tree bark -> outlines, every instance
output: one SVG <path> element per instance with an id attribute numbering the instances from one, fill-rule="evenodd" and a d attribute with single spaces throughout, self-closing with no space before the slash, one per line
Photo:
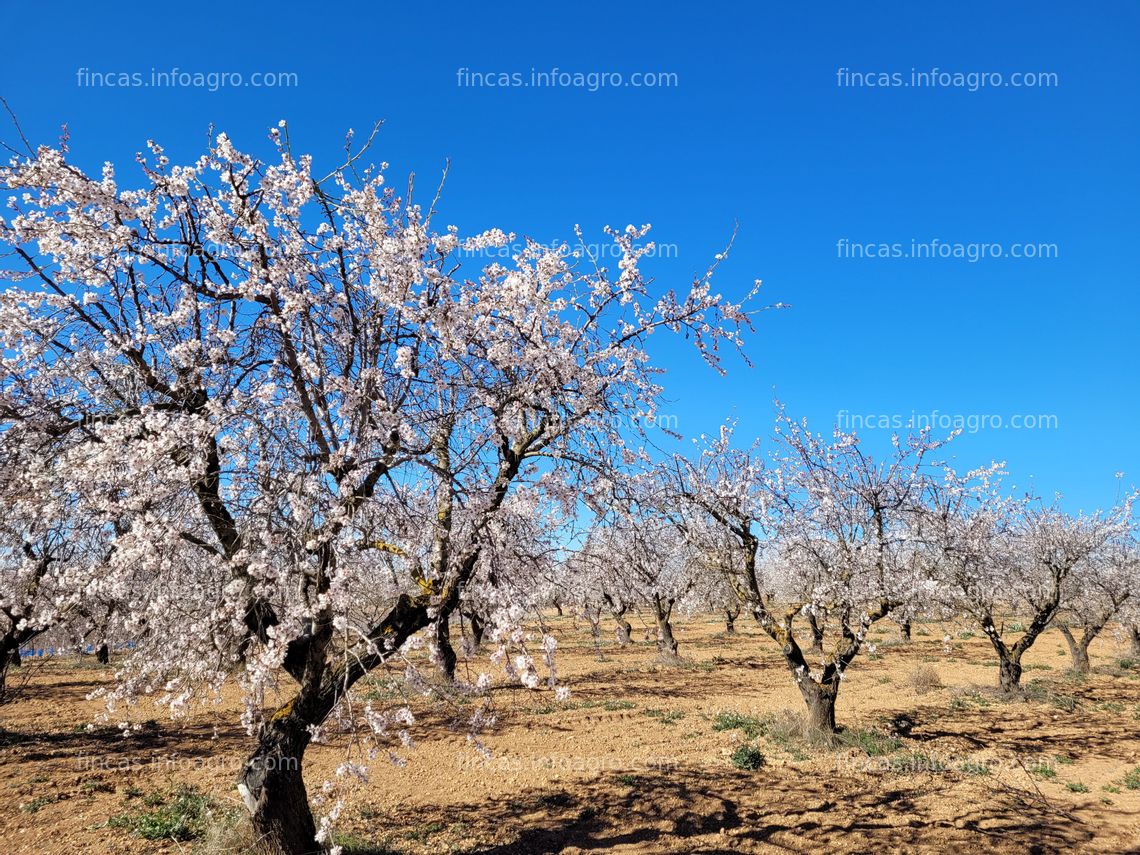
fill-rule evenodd
<path id="1" fill-rule="evenodd" d="M 617 643 L 622 647 L 627 646 L 630 642 L 632 627 L 628 620 L 625 619 L 625 615 L 628 610 L 628 605 L 624 603 L 619 603 L 612 598 L 608 592 L 603 592 L 603 597 L 613 616 L 617 624 L 616 633 Z"/>
<path id="2" fill-rule="evenodd" d="M 316 841 L 316 826 L 308 801 L 301 770 L 304 752 L 309 740 L 309 734 L 290 713 L 281 718 L 269 721 L 262 727 L 257 748 L 248 759 L 238 783 L 238 789 L 250 814 L 252 824 L 259 841 L 259 850 L 266 855 L 319 855 L 323 849 Z"/>
<path id="3" fill-rule="evenodd" d="M 1090 631 L 1092 627 L 1086 627 L 1079 641 L 1067 625 L 1062 623 L 1057 626 L 1065 639 L 1071 656 L 1071 669 L 1075 672 L 1088 674 L 1091 669 L 1088 651 L 1090 645 L 1096 633 Z"/>
<path id="4" fill-rule="evenodd" d="M 999 685 L 1003 692 L 1010 694 L 1020 690 L 1020 681 L 1022 673 L 1022 666 L 1020 660 L 1020 655 L 1015 656 L 1008 653 L 1003 655 L 999 653 Z"/>
<path id="5" fill-rule="evenodd" d="M 657 648 L 660 655 L 667 659 L 679 659 L 678 645 L 675 639 L 670 619 L 674 600 L 663 600 L 655 595 L 654 602 L 657 630 Z"/>
<path id="6" fill-rule="evenodd" d="M 617 621 L 616 636 L 618 645 L 623 647 L 629 645 L 631 641 L 632 626 L 625 618 L 618 616 Z"/>
<path id="7" fill-rule="evenodd" d="M 1132 656 L 1140 657 L 1140 625 L 1132 625 L 1130 628 L 1130 652 Z"/>
<path id="8" fill-rule="evenodd" d="M 813 677 L 800 648 L 789 634 L 783 650 L 785 660 L 791 672 L 793 680 L 800 691 L 807 707 L 807 723 L 811 732 L 828 736 L 836 732 L 835 709 L 840 680 L 839 671 L 834 663 L 827 663 L 819 680 Z"/>
<path id="9" fill-rule="evenodd" d="M 814 688 L 809 692 L 803 694 L 808 707 L 808 724 L 813 730 L 823 734 L 832 734 L 836 732 L 835 708 L 837 697 L 837 684 L 828 685 L 813 684 Z"/>
<path id="10" fill-rule="evenodd" d="M 480 615 L 476 612 L 472 611 L 468 615 L 472 633 L 473 646 L 477 649 L 481 646 L 484 636 L 486 628 L 486 623 Z"/>
<path id="11" fill-rule="evenodd" d="M 730 608 L 725 609 L 726 627 L 726 634 L 735 634 L 735 621 L 740 613 L 740 609 L 738 606 L 735 610 Z"/>
<path id="12" fill-rule="evenodd" d="M 899 622 L 899 636 L 900 640 L 909 642 L 912 637 L 912 624 L 911 620 L 907 619 Z"/>
<path id="13" fill-rule="evenodd" d="M 101 643 L 96 650 L 96 658 L 98 663 L 104 665 L 109 664 L 109 646 L 105 643 Z"/>
<path id="14" fill-rule="evenodd" d="M 819 622 L 814 612 L 808 610 L 807 615 L 807 620 L 812 638 L 812 642 L 808 652 L 812 653 L 819 653 L 823 651 L 824 628 Z"/>
<path id="15" fill-rule="evenodd" d="M 450 639 L 450 628 L 449 613 L 445 614 L 442 609 L 434 626 L 434 636 L 437 659 L 436 666 L 440 677 L 449 682 L 454 682 L 457 660 L 457 656 Z"/>

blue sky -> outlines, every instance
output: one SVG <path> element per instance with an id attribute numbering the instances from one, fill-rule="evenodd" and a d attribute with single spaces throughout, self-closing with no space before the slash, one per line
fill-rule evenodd
<path id="1" fill-rule="evenodd" d="M 769 434 L 774 394 L 822 430 L 841 414 L 907 419 L 914 413 L 990 421 L 957 439 L 950 450 L 961 466 L 1006 459 L 1015 482 L 1080 509 L 1105 505 L 1118 493 L 1117 471 L 1140 483 L 1137 370 L 1140 83 L 1140 8 L 1133 3 L 887 4 L 702 4 L 676 8 L 652 4 L 410 4 L 340 3 L 333 6 L 197 3 L 188 10 L 109 11 L 102 4 L 55 3 L 48 32 L 42 6 L 9 4 L 4 15 L 7 33 L 40 32 L 41 39 L 8 39 L 0 63 L 0 88 L 34 142 L 53 141 L 66 121 L 77 161 L 92 168 L 107 159 L 124 164 L 153 136 L 177 159 L 199 154 L 211 123 L 242 147 L 267 151 L 266 130 L 287 118 L 295 147 L 330 165 L 339 156 L 345 130 L 386 120 L 375 151 L 396 178 L 414 170 L 423 194 L 433 188 L 446 157 L 454 162 L 440 216 L 469 232 L 496 226 L 545 241 L 571 237 L 576 222 L 599 242 L 603 224 L 650 223 L 667 254 L 649 265 L 661 284 L 686 284 L 740 227 L 733 253 L 717 276 L 721 291 L 741 296 L 759 276 L 764 298 L 793 308 L 761 317 L 748 348 L 754 368 L 730 360 L 728 377 L 717 379 L 681 349 L 654 344 L 669 371 L 667 412 L 686 435 L 715 430 L 726 415 L 738 417 L 742 434 Z M 186 72 L 295 74 L 289 87 L 80 86 L 84 73 Z M 976 253 L 979 246 L 1040 245 L 1049 258 L 852 258 L 852 245 L 933 241 Z M 551 72 L 608 74 L 607 86 L 476 87 L 474 74 Z M 869 87 L 852 85 L 855 75 L 934 70 L 987 75 L 988 84 Z M 638 72 L 667 75 L 658 87 L 613 86 Z M 1004 86 L 1017 73 L 1052 75 L 1053 85 Z M 860 430 L 872 448 L 886 446 L 889 429 Z M 1038 419 L 1047 428 L 994 428 L 1017 417 Z"/>

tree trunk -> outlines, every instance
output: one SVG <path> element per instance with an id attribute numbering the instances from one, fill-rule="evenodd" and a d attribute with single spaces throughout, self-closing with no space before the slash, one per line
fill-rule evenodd
<path id="1" fill-rule="evenodd" d="M 792 674 L 793 680 L 800 691 L 808 710 L 807 723 L 811 732 L 830 736 L 836 732 L 835 709 L 839 685 L 838 673 L 834 665 L 828 665 L 824 670 L 823 679 L 819 681 L 813 678 L 798 646 L 790 641 L 784 648 L 785 659 Z"/>
<path id="2" fill-rule="evenodd" d="M 623 616 L 618 616 L 617 621 L 616 636 L 618 645 L 623 647 L 630 644 L 632 628 L 631 624 Z"/>
<path id="3" fill-rule="evenodd" d="M 238 789 L 250 814 L 253 828 L 259 840 L 258 851 L 268 855 L 319 855 L 323 849 L 316 841 L 316 827 L 308 801 L 301 770 L 303 757 L 309 738 L 309 731 L 298 727 L 293 716 L 289 714 L 280 719 L 276 717 L 263 725 L 256 750 L 249 757 L 238 781 Z"/>
<path id="4" fill-rule="evenodd" d="M 1130 628 L 1130 652 L 1132 656 L 1140 657 L 1140 625 L 1132 625 Z"/>
<path id="5" fill-rule="evenodd" d="M 1008 653 L 999 652 L 999 685 L 1003 692 L 1010 694 L 1020 690 L 1020 681 L 1022 673 L 1022 667 L 1020 661 L 1020 655 L 1015 656 Z"/>
<path id="6" fill-rule="evenodd" d="M 837 686 L 833 685 L 829 686 L 815 684 L 815 689 L 811 693 L 803 695 L 808 707 L 808 723 L 812 730 L 824 734 L 832 734 L 836 732 L 835 708 L 837 697 Z"/>
<path id="7" fill-rule="evenodd" d="M 660 653 L 669 658 L 678 658 L 678 645 L 673 634 L 671 623 L 667 618 L 658 621 L 657 647 Z"/>
<path id="8" fill-rule="evenodd" d="M 912 625 L 911 620 L 907 619 L 899 623 L 899 636 L 900 640 L 908 642 L 912 639 Z"/>
<path id="9" fill-rule="evenodd" d="M 473 643 L 476 649 L 480 648 L 486 629 L 486 624 L 482 617 L 477 613 L 473 611 L 468 615 L 471 627 Z"/>
<path id="10" fill-rule="evenodd" d="M 109 646 L 105 643 L 101 643 L 96 650 L 96 658 L 98 663 L 105 665 L 109 664 Z"/>
<path id="11" fill-rule="evenodd" d="M 434 626 L 434 637 L 437 657 L 436 666 L 440 677 L 449 682 L 454 681 L 457 661 L 457 656 L 450 639 L 450 628 L 449 613 L 445 614 L 442 608 Z"/>
<path id="12" fill-rule="evenodd" d="M 1081 639 L 1077 640 L 1068 626 L 1062 623 L 1057 626 L 1065 639 L 1071 656 L 1071 669 L 1075 672 L 1087 674 L 1090 670 L 1090 664 L 1088 650 L 1092 637 L 1086 629 Z"/>
<path id="13" fill-rule="evenodd" d="M 724 610 L 726 621 L 726 634 L 735 634 L 735 621 L 742 611 L 738 604 L 737 606 L 725 608 Z"/>
<path id="14" fill-rule="evenodd" d="M 808 610 L 807 617 L 812 639 L 812 643 L 809 649 L 809 653 L 818 653 L 823 651 L 824 628 L 819 622 L 814 612 Z"/>
<path id="15" fill-rule="evenodd" d="M 672 660 L 679 658 L 678 651 L 678 645 L 675 639 L 670 619 L 673 601 L 662 602 L 655 598 L 655 611 L 657 627 L 657 648 L 660 655 L 664 658 Z"/>

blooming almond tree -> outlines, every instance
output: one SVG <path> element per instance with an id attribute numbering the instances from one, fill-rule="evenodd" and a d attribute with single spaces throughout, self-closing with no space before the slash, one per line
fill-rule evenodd
<path id="1" fill-rule="evenodd" d="M 951 609 L 973 615 L 992 644 L 999 659 L 999 686 L 1007 693 L 1019 692 L 1023 655 L 1058 616 L 1065 604 L 1089 601 L 1100 577 L 1097 555 L 1114 541 L 1127 537 L 1131 512 L 1131 498 L 1106 513 L 1073 516 L 1029 498 L 1009 499 L 999 492 L 1001 466 L 992 466 L 959 475 L 948 468 L 941 483 L 933 489 L 923 525 L 923 540 L 936 548 L 930 565 Z M 1007 627 L 1002 614 L 1028 618 L 1028 623 L 1011 620 Z M 1014 640 L 1008 634 L 1018 631 L 1022 634 Z"/>
<path id="2" fill-rule="evenodd" d="M 702 553 L 709 554 L 730 534 L 739 557 L 722 565 L 734 568 L 730 582 L 738 597 L 763 630 L 779 647 L 808 708 L 810 726 L 828 734 L 836 730 L 835 705 L 841 680 L 862 647 L 870 626 L 913 596 L 917 586 L 915 547 L 911 531 L 926 488 L 925 457 L 937 444 L 923 434 L 904 442 L 896 439 L 893 457 L 881 464 L 863 453 L 855 436 L 837 431 L 828 442 L 780 413 L 775 452 L 766 461 L 757 443 L 747 450 L 734 447 L 728 427 L 692 461 L 678 455 L 663 475 L 677 503 L 677 520 Z M 834 646 L 813 658 L 797 638 L 797 618 L 823 613 L 838 627 Z"/>
<path id="3" fill-rule="evenodd" d="M 247 701 L 245 720 L 257 740 L 237 784 L 264 847 L 273 853 L 309 853 L 328 840 L 334 808 L 318 830 L 301 776 L 305 748 L 330 715 L 368 727 L 383 742 L 408 715 L 354 704 L 352 688 L 366 673 L 395 659 L 414 635 L 456 609 L 510 496 L 524 485 L 555 495 L 572 492 L 585 464 L 620 453 L 622 436 L 606 426 L 653 412 L 660 392 L 642 342 L 655 329 L 684 332 L 714 367 L 722 343 L 738 344 L 745 311 L 711 291 L 711 269 L 682 294 L 653 295 L 639 268 L 646 228 L 617 232 L 618 269 L 578 268 L 565 252 L 528 243 L 508 263 L 477 264 L 480 252 L 509 244 L 513 237 L 495 230 L 464 239 L 454 227 L 434 231 L 432 214 L 386 185 L 383 171 L 361 167 L 359 150 L 324 176 L 290 150 L 285 129 L 273 129 L 275 151 L 269 163 L 238 150 L 223 133 L 197 161 L 174 166 L 157 143 L 136 158 L 143 177 L 138 189 L 124 189 L 110 163 L 91 176 L 70 160 L 67 144 L 39 150 L 0 169 L 0 181 L 14 191 L 0 229 L 11 287 L 0 296 L 2 427 L 34 421 L 69 441 L 66 465 L 56 467 L 38 502 L 83 495 L 97 519 L 115 528 L 114 547 L 102 573 L 100 596 L 122 603 L 121 631 L 138 639 L 112 701 L 153 694 L 179 712 L 236 677 Z"/>
<path id="4" fill-rule="evenodd" d="M 1074 672 L 1086 673 L 1090 670 L 1089 647 L 1109 623 L 1118 617 L 1124 608 L 1140 589 L 1140 556 L 1134 534 L 1130 532 L 1127 536 L 1111 540 L 1079 566 L 1056 623 L 1069 648 Z"/>
<path id="5" fill-rule="evenodd" d="M 676 527 L 651 504 L 634 497 L 646 485 L 647 478 L 631 477 L 620 492 L 612 492 L 603 502 L 595 498 L 591 505 L 607 509 L 593 528 L 574 562 L 593 568 L 602 599 L 609 602 L 642 603 L 650 609 L 655 619 L 657 651 L 660 657 L 668 662 L 678 660 L 678 647 L 672 623 L 675 608 L 683 607 L 695 588 L 694 562 L 692 552 Z"/>

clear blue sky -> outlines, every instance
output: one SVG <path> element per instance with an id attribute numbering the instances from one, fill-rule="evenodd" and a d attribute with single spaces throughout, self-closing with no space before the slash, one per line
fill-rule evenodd
<path id="1" fill-rule="evenodd" d="M 391 162 L 393 179 L 414 170 L 425 194 L 448 156 L 454 162 L 441 216 L 467 232 L 497 226 L 549 242 L 579 223 L 598 239 L 602 224 L 649 223 L 673 256 L 652 261 L 659 282 L 684 284 L 719 251 L 739 221 L 737 245 L 717 280 L 725 293 L 740 294 L 760 276 L 765 297 L 794 307 L 762 318 L 749 348 L 755 368 L 732 363 L 729 377 L 716 380 L 693 359 L 663 350 L 672 416 L 687 435 L 712 430 L 731 413 L 747 434 L 770 432 L 773 394 L 823 429 L 842 411 L 866 415 L 1056 416 L 1048 430 L 983 429 L 955 440 L 952 453 L 963 466 L 1004 458 L 1018 484 L 1063 494 L 1069 508 L 1093 508 L 1115 498 L 1117 470 L 1139 483 L 1137 358 L 1140 95 L 1140 6 L 1132 2 L 1070 3 L 716 4 L 421 4 L 211 3 L 114 9 L 97 3 L 5 4 L 0 86 L 34 142 L 53 141 L 66 121 L 77 161 L 94 168 L 106 158 L 125 165 L 150 136 L 164 143 L 174 158 L 197 155 L 212 123 L 246 149 L 266 146 L 266 129 L 286 117 L 295 147 L 329 163 L 340 154 L 344 131 L 385 119 L 376 157 Z M 1050 244 L 1056 258 L 925 259 L 840 257 L 842 240 L 881 244 L 939 240 L 945 244 Z M 82 71 L 149 75 L 177 67 L 181 72 L 291 72 L 297 85 L 277 87 L 100 87 L 79 85 Z M 567 72 L 675 74 L 668 86 L 490 88 L 464 85 L 460 70 L 529 74 L 556 68 Z M 903 74 L 935 68 L 948 72 L 1055 74 L 1051 87 L 839 86 L 841 71 Z M 884 446 L 889 430 L 870 430 L 869 444 Z"/>

